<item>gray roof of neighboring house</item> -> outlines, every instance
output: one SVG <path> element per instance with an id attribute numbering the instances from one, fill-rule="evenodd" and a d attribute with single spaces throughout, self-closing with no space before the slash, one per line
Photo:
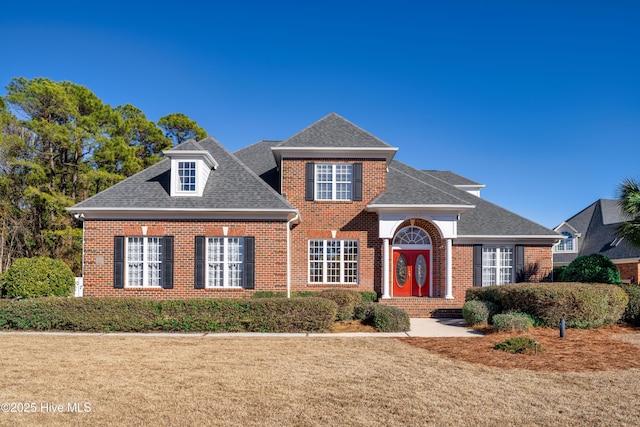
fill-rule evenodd
<path id="1" fill-rule="evenodd" d="M 324 147 L 343 148 L 392 148 L 391 146 L 345 119 L 333 112 L 328 115 L 280 143 L 277 147 L 296 148 L 320 148 Z"/>
<path id="2" fill-rule="evenodd" d="M 173 150 L 196 150 L 200 148 L 210 153 L 218 164 L 217 169 L 211 171 L 202 197 L 170 197 L 170 159 L 166 159 L 79 203 L 73 207 L 71 211 L 80 211 L 84 208 L 119 209 L 139 209 L 150 208 L 219 210 L 250 209 L 273 210 L 297 210 L 262 180 L 257 175 L 223 147 L 212 136 L 197 142 L 190 140 L 173 148 Z"/>
<path id="3" fill-rule="evenodd" d="M 640 248 L 633 247 L 625 238 L 614 247 L 610 244 L 618 237 L 617 228 L 620 223 L 624 222 L 625 218 L 616 200 L 600 199 L 564 222 L 568 224 L 581 234 L 578 240 L 578 253 L 554 253 L 554 263 L 561 264 L 569 263 L 578 256 L 587 255 L 597 253 L 612 259 L 640 258 Z"/>

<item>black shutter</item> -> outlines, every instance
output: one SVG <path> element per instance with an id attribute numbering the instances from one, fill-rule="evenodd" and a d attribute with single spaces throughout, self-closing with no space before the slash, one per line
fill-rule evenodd
<path id="1" fill-rule="evenodd" d="M 195 236 L 195 259 L 194 282 L 194 289 L 205 289 L 205 236 Z"/>
<path id="2" fill-rule="evenodd" d="M 473 286 L 480 287 L 482 286 L 482 245 L 473 245 Z"/>
<path id="3" fill-rule="evenodd" d="M 362 201 L 362 196 L 363 198 L 362 192 L 363 188 L 362 187 L 362 163 L 354 163 L 353 166 L 353 201 Z"/>
<path id="4" fill-rule="evenodd" d="M 162 251 L 162 287 L 165 289 L 173 289 L 173 278 L 174 256 L 174 236 L 166 236 L 163 238 Z"/>
<path id="5" fill-rule="evenodd" d="M 255 289 L 255 237 L 251 236 L 244 237 L 245 252 L 244 255 L 244 289 Z"/>
<path id="6" fill-rule="evenodd" d="M 515 245 L 515 282 L 523 282 L 529 279 L 525 276 L 524 253 L 524 245 Z"/>
<path id="7" fill-rule="evenodd" d="M 305 174 L 305 201 L 314 201 L 314 192 L 315 180 L 314 182 L 315 174 L 315 167 L 314 163 L 310 162 L 306 163 Z"/>
<path id="8" fill-rule="evenodd" d="M 113 284 L 114 288 L 124 288 L 124 236 L 114 236 L 114 273 Z"/>

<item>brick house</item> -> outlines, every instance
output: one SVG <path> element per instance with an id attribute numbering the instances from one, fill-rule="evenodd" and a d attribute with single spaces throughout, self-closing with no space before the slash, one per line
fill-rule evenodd
<path id="1" fill-rule="evenodd" d="M 140 296 L 164 299 L 202 297 L 244 297 L 260 290 L 279 291 L 314 290 L 337 288 L 377 291 L 383 303 L 402 307 L 413 316 L 430 316 L 434 310 L 461 307 L 467 287 L 545 279 L 552 269 L 552 246 L 563 236 L 480 198 L 482 185 L 448 171 L 418 170 L 393 159 L 398 149 L 332 113 L 284 141 L 262 141 L 232 154 L 210 136 L 198 142 L 189 140 L 165 152 L 166 159 L 69 209 L 84 222 L 84 295 L 89 296 Z"/>
<path id="2" fill-rule="evenodd" d="M 617 228 L 620 224 L 628 220 L 621 211 L 617 200 L 599 199 L 553 229 L 565 237 L 553 247 L 553 260 L 554 266 L 565 266 L 579 256 L 590 255 L 596 253 L 608 257 L 617 267 L 620 271 L 622 280 L 627 283 L 638 284 L 640 275 L 640 248 L 634 246 L 618 235 Z"/>

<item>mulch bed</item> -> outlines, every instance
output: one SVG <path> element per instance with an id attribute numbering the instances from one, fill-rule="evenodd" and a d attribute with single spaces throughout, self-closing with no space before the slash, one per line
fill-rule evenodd
<path id="1" fill-rule="evenodd" d="M 482 330 L 486 335 L 482 337 L 464 338 L 396 338 L 406 343 L 446 357 L 468 362 L 509 369 L 525 369 L 539 371 L 564 372 L 606 371 L 640 368 L 640 328 L 621 325 L 609 325 L 595 329 L 567 329 L 565 338 L 560 338 L 558 329 L 546 328 L 535 328 L 527 332 L 494 332 L 490 330 Z M 492 349 L 495 344 L 507 338 L 522 334 L 539 342 L 540 352 L 528 354 L 514 354 Z M 633 334 L 638 337 L 636 346 L 615 336 L 622 334 Z"/>

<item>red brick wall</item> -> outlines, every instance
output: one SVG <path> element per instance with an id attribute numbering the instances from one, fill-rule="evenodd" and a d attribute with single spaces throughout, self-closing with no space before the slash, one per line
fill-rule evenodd
<path id="1" fill-rule="evenodd" d="M 89 296 L 141 296 L 162 299 L 176 299 L 200 297 L 241 297 L 250 295 L 255 291 L 240 289 L 194 289 L 194 247 L 196 235 L 213 236 L 223 236 L 223 226 L 228 227 L 227 236 L 254 236 L 256 264 L 255 277 L 256 290 L 286 291 L 286 222 L 264 222 L 222 221 L 218 222 L 198 221 L 122 221 L 89 220 L 84 223 L 85 246 L 84 255 L 84 295 Z M 146 236 L 174 236 L 174 289 L 113 288 L 113 268 L 114 236 L 143 236 L 142 226 L 148 226 Z"/>
<path id="2" fill-rule="evenodd" d="M 378 237 L 378 219 L 375 213 L 364 212 L 366 205 L 386 189 L 386 161 L 382 159 L 283 159 L 281 168 L 282 180 L 282 192 L 288 201 L 300 211 L 302 221 L 292 231 L 292 244 L 291 281 L 293 290 L 312 290 L 330 288 L 346 288 L 360 290 L 375 290 L 381 293 L 381 241 Z M 332 230 L 336 231 L 335 239 L 354 239 L 359 241 L 359 271 L 358 284 L 336 285 L 327 285 L 309 284 L 308 279 L 308 239 L 332 239 Z M 307 162 L 341 164 L 363 163 L 363 201 L 305 201 L 305 166 Z"/>
<path id="3" fill-rule="evenodd" d="M 640 263 L 625 263 L 623 264 L 615 264 L 619 270 L 621 275 L 621 279 L 626 282 L 627 281 L 632 284 L 639 284 L 640 267 Z"/>

